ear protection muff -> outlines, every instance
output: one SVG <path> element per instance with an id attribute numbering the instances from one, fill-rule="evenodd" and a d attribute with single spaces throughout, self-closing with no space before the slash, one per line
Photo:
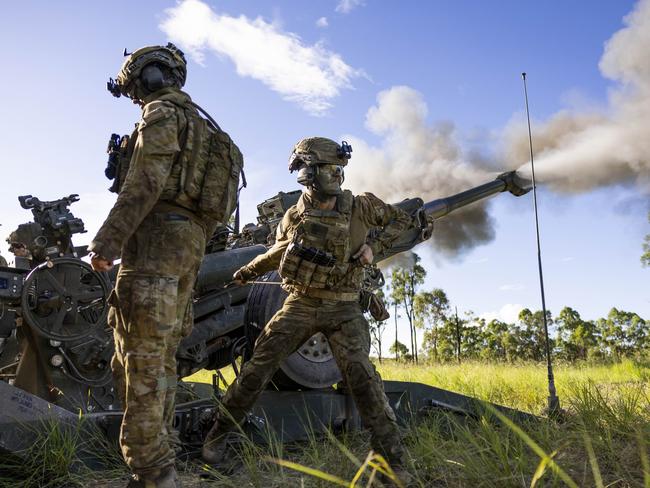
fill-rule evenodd
<path id="1" fill-rule="evenodd" d="M 165 82 L 164 75 L 160 67 L 156 64 L 149 64 L 143 68 L 140 77 L 144 86 L 148 91 L 152 93 L 161 89 L 165 87 Z"/>

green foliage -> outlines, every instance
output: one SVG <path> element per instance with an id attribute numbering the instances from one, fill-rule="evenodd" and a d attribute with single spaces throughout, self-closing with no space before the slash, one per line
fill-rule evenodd
<path id="1" fill-rule="evenodd" d="M 34 439 L 32 446 L 16 455 L 3 455 L 0 459 L 0 487 L 25 488 L 85 487 L 91 471 L 82 461 L 91 459 L 105 468 L 104 473 L 113 476 L 125 474 L 125 466 L 116 446 L 109 443 L 102 432 L 99 431 L 81 417 L 75 425 L 65 426 L 54 420 L 46 420 L 30 427 L 28 432 Z"/>
<path id="2" fill-rule="evenodd" d="M 417 352 L 417 342 L 414 335 L 415 328 L 424 329 L 422 348 L 428 358 L 438 361 L 445 361 L 465 359 L 482 359 L 512 362 L 519 361 L 546 361 L 546 342 L 542 312 L 522 309 L 515 323 L 507 323 L 497 320 L 486 321 L 467 311 L 463 320 L 451 315 L 452 306 L 444 290 L 416 291 L 418 284 L 423 282 L 424 274 L 416 270 L 418 260 L 412 271 L 401 268 L 393 270 L 390 293 L 395 307 L 394 316 L 401 307 L 409 321 L 411 332 L 411 352 Z M 612 308 L 606 317 L 593 321 L 583 320 L 578 311 L 570 307 L 564 307 L 554 319 L 548 310 L 546 320 L 549 331 L 549 345 L 552 357 L 572 362 L 579 361 L 608 360 L 619 361 L 623 358 L 639 357 L 650 353 L 650 323 L 635 313 Z"/>
<path id="3" fill-rule="evenodd" d="M 558 334 L 557 343 L 559 350 L 560 356 L 569 361 L 586 360 L 594 350 L 598 343 L 599 338 L 598 331 L 594 322 L 582 320 L 578 312 L 569 307 L 564 307 L 555 321 L 558 327 L 557 334 Z"/>
<path id="4" fill-rule="evenodd" d="M 411 358 L 408 347 L 404 344 L 396 340 L 391 346 L 389 351 L 397 357 L 401 358 L 405 360 L 410 360 Z"/>
<path id="5" fill-rule="evenodd" d="M 610 356 L 617 360 L 623 357 L 629 357 L 650 347 L 649 340 L 650 340 L 647 323 L 635 313 L 622 311 L 612 308 L 607 318 L 599 319 L 597 325 L 599 329 L 601 352 Z"/>
<path id="6" fill-rule="evenodd" d="M 441 289 L 436 288 L 429 292 L 425 291 L 417 293 L 414 298 L 413 308 L 414 314 L 414 323 L 416 327 L 425 329 L 425 333 L 423 341 L 424 348 L 431 350 L 434 359 L 438 360 L 439 328 L 448 318 L 450 308 L 449 301 L 445 292 Z"/>
<path id="7" fill-rule="evenodd" d="M 420 258 L 417 254 L 413 253 L 413 264 L 409 267 L 397 267 L 392 271 L 391 278 L 391 289 L 390 296 L 394 303 L 399 304 L 403 309 L 406 315 L 409 325 L 411 344 L 411 354 L 417 364 L 418 359 L 418 353 L 417 334 L 415 326 L 415 311 L 414 306 L 418 286 L 424 283 L 424 279 L 426 275 L 426 270 L 419 264 Z"/>

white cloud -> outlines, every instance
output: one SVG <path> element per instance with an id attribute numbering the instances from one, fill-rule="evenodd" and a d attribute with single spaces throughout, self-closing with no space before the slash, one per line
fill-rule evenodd
<path id="1" fill-rule="evenodd" d="M 332 105 L 332 100 L 337 97 L 343 88 L 352 88 L 351 80 L 363 74 L 345 63 L 339 54 L 329 51 L 320 43 L 308 46 L 296 34 L 284 31 L 278 26 L 259 17 L 252 19 L 242 15 L 235 17 L 215 12 L 205 3 L 199 0 L 184 0 L 175 7 L 167 9 L 160 27 L 172 41 L 188 52 L 197 63 L 204 63 L 206 51 L 211 51 L 219 56 L 225 56 L 232 60 L 239 75 L 259 80 L 287 100 L 294 102 L 312 115 L 323 115 Z"/>
<path id="2" fill-rule="evenodd" d="M 346 14 L 353 10 L 356 7 L 365 5 L 365 2 L 362 0 L 340 0 L 336 7 L 336 12 Z"/>
<path id="3" fill-rule="evenodd" d="M 329 26 L 328 19 L 325 17 L 320 17 L 316 22 L 316 26 L 321 28 L 325 28 Z"/>
<path id="4" fill-rule="evenodd" d="M 502 291 L 520 291 L 524 289 L 526 287 L 522 284 L 520 283 L 517 283 L 513 284 L 506 284 L 499 286 L 499 290 Z"/>
<path id="5" fill-rule="evenodd" d="M 515 323 L 518 319 L 519 312 L 525 307 L 520 304 L 506 304 L 497 311 L 485 312 L 478 317 L 485 319 L 487 323 L 495 319 L 508 323 Z"/>
<path id="6" fill-rule="evenodd" d="M 428 119 L 428 108 L 423 94 L 408 86 L 394 86 L 377 94 L 377 103 L 368 110 L 366 116 L 366 128 L 381 139 L 377 145 L 352 135 L 343 136 L 354 148 L 352 163 L 346 167 L 346 186 L 354 192 L 369 191 L 388 201 L 399 201 L 405 198 L 417 196 L 427 201 L 451 195 L 493 179 L 497 174 L 487 171 L 482 165 L 482 159 L 464 150 L 457 131 L 452 123 L 446 122 L 431 123 Z M 490 241 L 495 234 L 492 218 L 488 215 L 486 202 L 478 202 L 442 219 L 430 242 L 436 249 L 447 257 L 455 257 L 476 246 Z"/>

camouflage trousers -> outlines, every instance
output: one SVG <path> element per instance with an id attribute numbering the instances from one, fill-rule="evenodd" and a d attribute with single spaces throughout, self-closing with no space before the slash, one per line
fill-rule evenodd
<path id="1" fill-rule="evenodd" d="M 267 324 L 256 342 L 252 358 L 243 365 L 241 373 L 225 394 L 223 405 L 228 413 L 222 412 L 217 419 L 215 439 L 234 428 L 233 421 L 240 423 L 279 367 L 282 361 L 314 334 L 321 332 L 327 337 L 333 354 L 347 386 L 354 400 L 365 427 L 370 430 L 372 448 L 386 457 L 393 464 L 398 465 L 403 463 L 403 449 L 395 415 L 384 392 L 382 379 L 369 359 L 370 342 L 369 327 L 358 302 L 344 302 L 312 298 L 291 294 L 280 309 Z"/>
<path id="2" fill-rule="evenodd" d="M 111 364 L 116 389 L 124 410 L 120 434 L 120 444 L 125 461 L 134 473 L 147 475 L 174 463 L 175 455 L 171 442 L 177 380 L 175 355 L 180 340 L 192 330 L 192 291 L 206 244 L 205 232 L 200 225 L 186 216 L 172 213 L 150 213 L 123 248 L 121 264 L 115 287 L 110 299 L 109 323 L 114 329 L 115 352 Z"/>

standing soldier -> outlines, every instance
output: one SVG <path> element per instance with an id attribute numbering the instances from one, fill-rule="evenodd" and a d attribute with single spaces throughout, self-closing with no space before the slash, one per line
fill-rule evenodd
<path id="1" fill-rule="evenodd" d="M 135 474 L 128 487 L 167 487 L 180 486 L 174 465 L 173 433 L 174 403 L 177 380 L 175 355 L 180 339 L 190 332 L 192 324 L 191 293 L 209 234 L 217 222 L 227 221 L 236 203 L 239 176 L 243 163 L 241 152 L 224 131 L 181 90 L 186 80 L 186 63 L 183 53 L 170 42 L 165 46 L 152 46 L 139 49 L 127 57 L 115 81 L 111 79 L 107 87 L 117 97 L 124 95 L 142 107 L 142 117 L 132 137 L 122 138 L 117 166 L 106 174 L 116 178 L 117 201 L 89 247 L 93 269 L 103 272 L 111 268 L 115 259 L 121 256 L 121 263 L 114 290 L 110 297 L 109 323 L 114 329 L 115 352 L 111 365 L 115 382 L 124 411 L 119 443 L 126 462 Z M 197 109 L 206 115 L 209 121 L 200 116 Z"/>
<path id="2" fill-rule="evenodd" d="M 370 193 L 355 196 L 348 190 L 342 191 L 343 169 L 351 155 L 352 148 L 345 142 L 340 145 L 330 139 L 311 137 L 302 140 L 295 146 L 289 161 L 289 171 L 298 171 L 298 182 L 307 187 L 297 203 L 287 211 L 278 229 L 274 246 L 234 274 L 234 281 L 241 284 L 269 271 L 278 269 L 283 281 L 282 287 L 290 293 L 283 306 L 266 325 L 256 343 L 252 358 L 244 364 L 241 373 L 225 394 L 223 405 L 228 412 L 221 412 L 206 439 L 202 452 L 204 461 L 215 464 L 222 460 L 227 448 L 227 434 L 243 419 L 284 359 L 314 334 L 321 332 L 327 337 L 333 354 L 365 425 L 371 432 L 373 449 L 384 456 L 396 471 L 408 476 L 404 468 L 404 454 L 395 416 L 384 393 L 382 380 L 369 359 L 370 340 L 368 325 L 359 302 L 364 265 L 372 263 L 374 254 L 388 248 L 401 232 L 411 224 L 411 218 L 401 210 L 385 203 Z M 368 238 L 370 228 L 382 229 L 373 239 Z"/>

